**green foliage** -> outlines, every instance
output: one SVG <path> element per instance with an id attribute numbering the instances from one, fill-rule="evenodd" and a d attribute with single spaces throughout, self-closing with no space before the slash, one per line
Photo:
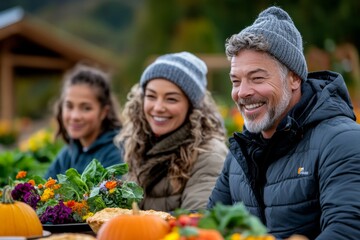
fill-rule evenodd
<path id="1" fill-rule="evenodd" d="M 177 30 L 173 37 L 171 47 L 171 51 L 177 52 L 185 49 L 190 52 L 199 53 L 205 52 L 210 53 L 215 53 L 221 51 L 221 43 L 220 39 L 217 34 L 216 27 L 207 19 L 202 17 L 195 19 L 186 19 L 179 22 L 177 26 L 176 25 Z"/>
<path id="2" fill-rule="evenodd" d="M 8 183 L 8 179 L 16 175 L 17 172 L 22 171 L 27 171 L 31 175 L 44 175 L 48 168 L 50 164 L 55 158 L 57 154 L 63 146 L 65 144 L 61 141 L 53 141 L 51 138 L 51 132 L 42 130 L 32 135 L 28 141 L 23 143 L 23 144 L 20 148 L 16 148 L 12 150 L 7 150 L 0 153 L 0 187 Z"/>
<path id="3" fill-rule="evenodd" d="M 264 235 L 268 232 L 266 228 L 257 217 L 249 213 L 243 203 L 238 203 L 231 206 L 223 205 L 219 203 L 214 206 L 214 208 L 204 214 L 204 217 L 200 219 L 198 225 L 200 228 L 211 229 L 215 229 L 219 231 L 223 236 L 229 236 L 235 233 L 241 233 L 243 237 L 250 236 L 255 236 Z"/>
<path id="4" fill-rule="evenodd" d="M 71 168 L 64 174 L 58 174 L 57 176 L 59 184 L 63 187 L 59 189 L 59 194 L 65 197 L 63 199 L 71 199 L 79 202 L 84 196 L 88 194 L 87 202 L 91 211 L 92 212 L 96 212 L 106 207 L 116 207 L 131 208 L 132 201 L 139 202 L 143 197 L 143 190 L 135 182 L 124 182 L 116 178 L 128 172 L 128 165 L 124 163 L 118 164 L 105 168 L 101 164 L 98 160 L 94 159 L 85 169 L 83 173 L 79 174 L 75 169 Z M 101 190 L 107 188 L 103 185 L 108 181 L 114 181 L 114 187 L 110 194 L 106 191 Z"/>
<path id="5" fill-rule="evenodd" d="M 126 164 L 118 164 L 111 167 L 111 170 L 104 168 L 98 160 L 94 159 L 85 169 L 83 173 L 79 174 L 77 170 L 73 168 L 68 169 L 64 174 L 58 174 L 57 177 L 59 183 L 66 187 L 61 188 L 61 194 L 65 196 L 66 199 L 72 199 L 78 201 L 82 199 L 83 195 L 89 192 L 91 188 L 98 184 L 102 181 L 109 178 L 114 174 L 121 175 L 127 172 L 128 168 Z"/>
<path id="6" fill-rule="evenodd" d="M 15 176 L 17 172 L 21 170 L 29 172 L 29 174 L 34 175 L 43 175 L 46 171 L 49 166 L 52 159 L 48 159 L 43 155 L 39 155 L 38 153 L 34 153 L 29 151 L 25 152 L 15 149 L 17 150 L 5 151 L 0 154 L 0 186 L 3 186 L 7 184 L 9 180 L 9 178 Z M 38 160 L 41 158 L 41 161 Z"/>
<path id="7" fill-rule="evenodd" d="M 105 25 L 109 26 L 114 29 L 121 30 L 119 29 L 125 28 L 130 25 L 133 20 L 133 18 L 134 12 L 132 8 L 129 4 L 125 2 L 121 2 L 114 0 L 111 0 L 107 1 L 101 1 L 97 7 L 93 11 L 93 17 L 98 20 L 104 22 Z"/>
<path id="8" fill-rule="evenodd" d="M 15 132 L 7 132 L 9 133 L 1 134 L 0 135 L 0 144 L 5 146 L 9 146 L 15 143 L 16 143 L 18 134 Z"/>
<path id="9" fill-rule="evenodd" d="M 45 74 L 38 74 L 26 73 L 28 77 L 23 77 L 16 79 L 15 84 L 15 96 L 16 102 L 15 100 L 18 117 L 27 117 L 35 119 L 39 119 L 51 113 L 52 109 L 51 105 L 53 98 L 57 96 L 60 84 L 59 76 L 49 75 Z M 27 101 L 24 99 L 31 99 L 31 101 Z"/>

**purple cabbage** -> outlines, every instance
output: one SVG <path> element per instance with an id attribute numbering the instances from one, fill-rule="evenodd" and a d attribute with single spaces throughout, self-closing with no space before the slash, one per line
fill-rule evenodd
<path id="1" fill-rule="evenodd" d="M 71 223 L 75 222 L 75 221 L 72 216 L 72 209 L 64 205 L 63 201 L 59 201 L 59 204 L 54 206 L 50 206 L 46 208 L 45 212 L 40 216 L 40 220 L 43 224 L 46 223 L 58 224 Z"/>

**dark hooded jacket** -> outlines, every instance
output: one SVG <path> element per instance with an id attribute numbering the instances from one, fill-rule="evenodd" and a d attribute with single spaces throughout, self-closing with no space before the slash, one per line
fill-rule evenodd
<path id="1" fill-rule="evenodd" d="M 242 201 L 251 213 L 259 217 L 267 227 L 270 233 L 279 238 L 286 238 L 294 234 L 306 235 L 309 239 L 325 240 L 360 239 L 360 125 L 356 123 L 350 98 L 342 76 L 332 71 L 309 73 L 308 80 L 302 83 L 302 98 L 281 122 L 271 139 L 263 139 L 260 134 L 253 134 L 245 129 L 242 133 L 236 133 L 230 140 L 230 148 L 221 174 L 209 199 L 208 207 L 212 208 L 217 202 L 230 205 Z"/>
<path id="2" fill-rule="evenodd" d="M 81 174 L 89 163 L 95 158 L 105 167 L 108 167 L 115 164 L 123 163 L 122 150 L 118 148 L 114 145 L 113 139 L 119 132 L 119 130 L 109 130 L 99 135 L 97 139 L 86 149 L 84 149 L 78 140 L 73 140 L 67 145 L 63 147 L 50 167 L 46 173 L 45 178 L 51 177 L 56 179 L 56 175 L 60 173 L 63 174 L 70 168 L 74 168 Z"/>

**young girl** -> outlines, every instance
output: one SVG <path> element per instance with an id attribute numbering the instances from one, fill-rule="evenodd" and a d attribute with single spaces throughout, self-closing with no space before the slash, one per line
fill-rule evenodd
<path id="1" fill-rule="evenodd" d="M 86 166 L 95 158 L 105 167 L 123 162 L 122 157 L 121 150 L 114 145 L 113 138 L 118 134 L 122 124 L 117 113 L 117 104 L 111 93 L 109 79 L 105 73 L 98 69 L 83 65 L 78 65 L 66 75 L 61 95 L 55 105 L 56 117 L 59 128 L 57 133 L 57 137 L 61 136 L 67 144 L 60 152 L 48 170 L 45 176 L 55 178 L 58 173 L 64 174 L 67 169 L 72 168 L 77 169 L 79 173 L 82 173 Z"/>
<path id="2" fill-rule="evenodd" d="M 172 211 L 179 207 L 190 210 L 196 210 L 205 208 L 210 194 L 214 186 L 216 180 L 222 169 L 224 160 L 228 150 L 225 143 L 225 130 L 220 115 L 210 94 L 206 89 L 207 81 L 206 76 L 207 68 L 204 62 L 192 54 L 187 52 L 168 54 L 160 57 L 145 70 L 140 81 L 140 85 L 136 84 L 129 94 L 129 98 L 124 110 L 124 127 L 118 138 L 119 144 L 125 148 L 124 160 L 129 164 L 129 172 L 125 178 L 135 181 L 144 189 L 144 199 L 139 206 L 146 210 L 151 209 L 165 211 Z"/>

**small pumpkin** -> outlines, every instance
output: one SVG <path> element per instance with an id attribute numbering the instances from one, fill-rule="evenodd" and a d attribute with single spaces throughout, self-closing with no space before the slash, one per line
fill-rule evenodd
<path id="1" fill-rule="evenodd" d="M 33 237 L 37 237 L 42 236 L 43 230 L 42 225 L 34 209 L 26 203 L 18 201 L 14 201 L 11 195 L 11 188 L 8 186 L 6 186 L 3 191 L 2 200 L 0 204 L 0 223 L 1 221 L 0 230 L 0 236 L 16 236 Z"/>
<path id="2" fill-rule="evenodd" d="M 163 219 L 158 216 L 152 215 L 140 215 L 139 210 L 136 203 L 134 201 L 133 206 L 133 215 L 120 215 L 113 218 L 101 226 L 97 235 L 97 240 L 158 240 L 163 238 L 169 232 L 170 228 L 169 224 Z"/>

